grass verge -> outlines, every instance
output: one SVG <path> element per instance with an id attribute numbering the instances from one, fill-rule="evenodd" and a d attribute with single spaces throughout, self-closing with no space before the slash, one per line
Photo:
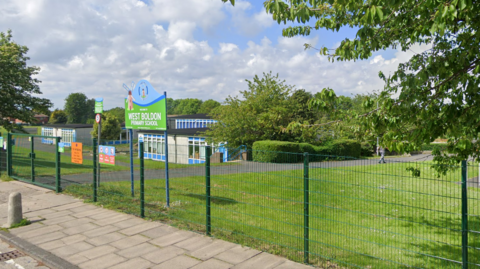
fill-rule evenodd
<path id="1" fill-rule="evenodd" d="M 462 256 L 461 237 L 461 187 L 458 183 L 461 177 L 459 169 L 449 172 L 441 178 L 436 177 L 430 163 L 389 163 L 382 165 L 368 165 L 324 168 L 309 167 L 309 192 L 304 191 L 304 170 L 288 170 L 272 172 L 261 172 L 267 164 L 256 164 L 258 168 L 256 173 L 223 174 L 215 175 L 213 167 L 211 179 L 211 224 L 213 236 L 302 262 L 304 257 L 305 208 L 304 204 L 306 192 L 309 198 L 309 243 L 310 263 L 321 267 L 338 265 L 342 267 L 389 268 L 402 268 L 411 267 L 434 268 L 458 267 Z M 205 177 L 201 175 L 171 179 L 170 184 L 170 208 L 165 205 L 165 181 L 160 179 L 146 180 L 145 187 L 146 218 L 162 221 L 181 228 L 205 233 Z M 140 214 L 139 186 L 136 181 L 134 198 L 130 193 L 130 183 L 125 181 L 103 183 L 99 191 L 98 204 L 108 208 L 136 215 Z M 479 197 L 479 188 L 468 188 L 469 193 L 468 206 L 470 213 L 468 223 L 470 230 L 468 242 L 470 262 L 476 264 L 480 263 L 480 238 Z M 66 192 L 91 202 L 92 189 L 90 185 L 69 185 Z M 406 168 L 413 166 L 421 172 L 421 177 L 412 177 Z M 469 169 L 469 175 L 475 175 L 475 169 Z"/>

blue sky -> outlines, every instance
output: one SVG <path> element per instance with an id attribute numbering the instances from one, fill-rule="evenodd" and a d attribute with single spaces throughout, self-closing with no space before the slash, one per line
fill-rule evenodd
<path id="1" fill-rule="evenodd" d="M 304 50 L 303 43 L 310 43 L 316 47 L 325 46 L 333 48 L 344 38 L 354 38 L 356 29 L 345 28 L 336 33 L 324 30 L 314 31 L 309 37 L 284 38 L 281 34 L 284 25 L 279 25 L 265 12 L 262 1 L 237 0 L 235 7 L 217 0 L 184 0 L 180 1 L 162 0 L 61 0 L 3 0 L 0 9 L 0 31 L 12 30 L 14 41 L 30 48 L 28 55 L 31 59 L 29 64 L 41 67 L 41 72 L 38 76 L 43 96 L 52 100 L 55 108 L 63 108 L 65 98 L 72 92 L 83 92 L 90 98 L 104 97 L 105 109 L 122 106 L 125 93 L 122 84 L 146 79 L 160 91 L 167 91 L 168 96 L 176 99 L 185 98 L 213 99 L 222 102 L 229 95 L 234 96 L 247 89 L 246 79 L 250 80 L 256 75 L 269 72 L 277 73 L 287 83 L 314 93 L 328 86 L 342 95 L 365 93 L 384 88 L 377 74 L 381 70 L 388 74 L 394 71 L 399 63 L 409 59 L 413 53 L 390 50 L 376 53 L 366 61 L 332 63 L 312 50 Z"/>

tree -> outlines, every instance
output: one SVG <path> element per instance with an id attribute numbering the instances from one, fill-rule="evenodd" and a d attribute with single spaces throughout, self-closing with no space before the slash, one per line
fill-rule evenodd
<path id="1" fill-rule="evenodd" d="M 12 131 L 15 126 L 8 118 L 18 119 L 25 122 L 35 122 L 34 113 L 38 112 L 47 114 L 49 107 L 53 106 L 49 99 L 36 97 L 42 93 L 38 85 L 41 81 L 33 77 L 39 73 L 40 68 L 33 66 L 28 66 L 27 62 L 30 58 L 25 56 L 29 49 L 16 43 L 12 39 L 11 30 L 6 33 L 0 32 L 0 119 L 0 126 L 4 127 L 7 131 Z"/>
<path id="2" fill-rule="evenodd" d="M 51 124 L 63 124 L 67 123 L 68 118 L 66 113 L 62 110 L 58 109 L 55 109 L 52 113 L 50 117 L 49 122 Z"/>
<path id="3" fill-rule="evenodd" d="M 95 99 L 88 99 L 84 93 L 70 93 L 65 100 L 64 110 L 67 114 L 68 118 L 68 123 L 82 123 L 82 124 L 86 123 L 87 119 L 94 117 L 94 109 Z"/>
<path id="4" fill-rule="evenodd" d="M 112 114 L 107 113 L 101 115 L 102 121 L 101 128 L 101 139 L 110 140 L 118 140 L 121 132 L 121 126 L 119 120 L 116 116 Z M 98 137 L 98 123 L 95 122 L 93 126 L 93 130 L 91 133 L 94 138 Z"/>
<path id="5" fill-rule="evenodd" d="M 194 98 L 187 98 L 185 99 L 181 99 L 179 100 L 179 104 L 175 107 L 174 114 L 180 115 L 184 115 L 197 114 L 199 110 L 202 103 L 202 100 Z"/>
<path id="6" fill-rule="evenodd" d="M 118 120 L 122 123 L 126 122 L 125 121 L 125 108 L 121 107 L 116 107 L 109 110 L 104 111 L 105 114 L 111 114 L 118 118 Z M 94 120 L 94 118 L 91 119 Z"/>
<path id="7" fill-rule="evenodd" d="M 264 74 L 262 78 L 255 76 L 252 81 L 246 80 L 248 84 L 248 90 L 240 92 L 242 97 L 233 97 L 229 96 L 225 101 L 223 105 L 213 110 L 212 117 L 220 122 L 212 126 L 210 130 L 206 132 L 207 136 L 212 137 L 214 142 L 228 142 L 229 147 L 237 147 L 241 145 L 246 145 L 250 148 L 256 140 L 277 140 L 284 141 L 305 142 L 313 137 L 305 137 L 303 133 L 293 133 L 283 132 L 284 128 L 295 118 L 296 111 L 292 105 L 290 95 L 294 91 L 294 87 L 286 84 L 279 79 L 278 75 L 274 76 L 270 73 Z"/>
<path id="8" fill-rule="evenodd" d="M 419 1 L 414 0 L 394 1 L 371 0 L 365 1 L 347 0 L 343 1 L 321 0 L 317 1 L 297 0 L 293 1 L 269 0 L 264 2 L 266 9 L 278 23 L 297 22 L 301 24 L 288 27 L 283 30 L 283 35 L 289 37 L 310 34 L 312 30 L 321 28 L 336 31 L 345 26 L 357 28 L 356 38 L 343 40 L 338 47 L 332 50 L 325 47 L 318 48 L 321 55 L 325 55 L 332 61 L 344 61 L 366 59 L 371 56 L 373 52 L 390 48 L 400 48 L 404 51 L 411 49 L 415 44 L 430 44 L 433 48 L 417 52 L 408 62 L 400 64 L 397 70 L 388 76 L 380 72 L 379 77 L 384 80 L 385 86 L 376 99 L 367 98 L 364 103 L 367 113 L 344 115 L 343 120 L 356 119 L 360 124 L 353 127 L 357 136 L 381 136 L 381 144 L 400 152 L 417 150 L 422 144 L 431 142 L 439 136 L 449 136 L 448 149 L 453 156 L 436 154 L 436 161 L 455 163 L 472 156 L 480 161 L 480 123 L 478 115 L 480 114 L 479 76 L 480 70 L 480 1 L 457 0 Z M 332 110 L 336 96 L 332 89 L 324 89 L 320 98 L 312 102 L 317 107 L 326 110 Z M 311 19 L 316 20 L 315 24 L 307 23 Z M 305 48 L 313 48 L 308 43 Z M 380 106 L 376 110 L 377 101 Z"/>
<path id="9" fill-rule="evenodd" d="M 221 105 L 220 103 L 214 100 L 210 99 L 202 103 L 198 111 L 197 112 L 201 114 L 210 114 L 212 110 Z"/>

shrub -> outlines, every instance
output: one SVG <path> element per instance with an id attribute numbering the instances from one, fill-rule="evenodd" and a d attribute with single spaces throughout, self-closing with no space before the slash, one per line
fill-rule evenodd
<path id="1" fill-rule="evenodd" d="M 324 145 L 320 146 L 316 146 L 306 143 L 298 143 L 282 141 L 275 141 L 267 140 L 265 141 L 256 141 L 253 145 L 253 160 L 259 162 L 284 163 L 294 163 L 303 161 L 303 153 L 306 152 L 314 156 L 309 156 L 309 161 L 319 161 L 326 158 L 318 155 L 334 155 L 331 157 L 353 157 L 357 158 L 360 157 L 361 149 L 360 143 L 354 140 L 336 140 L 330 141 Z"/>

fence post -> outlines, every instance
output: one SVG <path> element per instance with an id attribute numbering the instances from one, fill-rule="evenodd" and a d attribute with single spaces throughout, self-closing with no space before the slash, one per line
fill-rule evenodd
<path id="1" fill-rule="evenodd" d="M 59 137 L 57 137 L 55 138 L 56 142 L 55 162 L 56 166 L 56 180 L 55 189 L 56 193 L 57 193 L 61 192 L 61 188 L 60 167 L 60 157 L 61 155 L 59 151 L 59 145 L 61 138 Z"/>
<path id="2" fill-rule="evenodd" d="M 211 211 L 210 204 L 211 200 L 210 193 L 210 166 L 211 148 L 210 146 L 206 146 L 206 162 L 205 160 L 206 167 L 205 165 L 206 171 L 206 235 L 209 236 L 211 235 Z"/>
<path id="3" fill-rule="evenodd" d="M 93 138 L 93 201 L 96 202 L 97 202 L 97 139 L 95 138 Z"/>
<path id="4" fill-rule="evenodd" d="M 30 155 L 31 161 L 31 178 L 32 182 L 35 182 L 35 171 L 34 167 L 35 167 L 34 161 L 35 157 L 34 148 L 34 137 L 32 136 L 30 137 L 31 141 L 30 149 L 31 151 Z"/>
<path id="5" fill-rule="evenodd" d="M 464 269 L 468 268 L 468 211 L 467 188 L 467 161 L 463 159 L 462 164 L 462 188 L 461 192 L 462 208 L 462 260 L 462 268 Z"/>
<path id="6" fill-rule="evenodd" d="M 145 212 L 144 201 L 145 203 L 144 194 L 144 153 L 143 155 L 144 149 L 144 142 L 142 141 L 143 142 L 139 142 L 139 151 L 143 154 L 139 154 L 140 156 L 140 212 L 141 210 L 140 215 L 143 219 L 145 216 Z"/>
<path id="7" fill-rule="evenodd" d="M 12 141 L 12 137 L 11 133 L 7 133 L 7 164 L 6 171 L 7 169 L 7 174 L 9 177 L 12 176 L 12 154 L 12 144 L 11 139 Z"/>
<path id="8" fill-rule="evenodd" d="M 304 263 L 309 263 L 309 155 L 306 151 L 304 154 Z"/>

